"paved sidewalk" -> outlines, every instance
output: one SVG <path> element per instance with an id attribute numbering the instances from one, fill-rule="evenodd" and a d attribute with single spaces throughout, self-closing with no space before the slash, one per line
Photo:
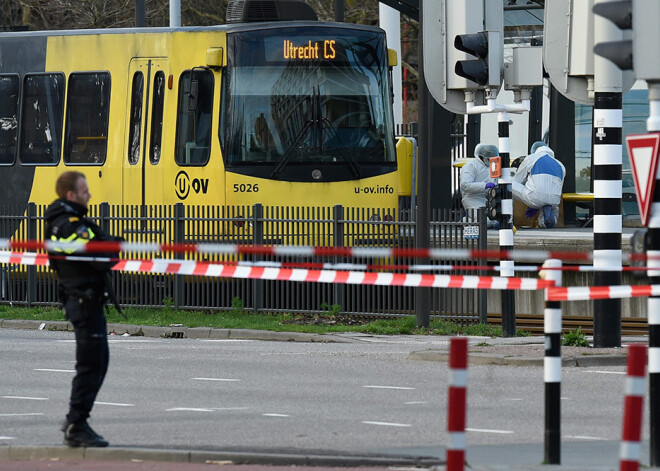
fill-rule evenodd
<path id="1" fill-rule="evenodd" d="M 0 447 L 0 470 L 5 471 L 68 471 L 77 469 L 88 471 L 202 471 L 222 467 L 223 471 L 283 471 L 287 469 L 325 471 L 356 471 L 361 470 L 382 471 L 389 469 L 429 469 L 433 471 L 445 471 L 444 458 L 446 451 L 441 447 L 432 449 L 430 454 L 436 455 L 424 458 L 409 456 L 369 455 L 329 454 L 323 455 L 301 454 L 244 453 L 126 448 L 86 449 L 74 449 L 63 447 Z M 575 471 L 615 471 L 619 469 L 619 442 L 562 443 L 562 465 L 543 465 L 543 444 L 505 445 L 468 447 L 466 470 L 483 471 L 545 471 L 552 470 Z M 643 466 L 648 462 L 648 442 L 643 442 L 641 463 L 644 469 L 660 469 Z"/>

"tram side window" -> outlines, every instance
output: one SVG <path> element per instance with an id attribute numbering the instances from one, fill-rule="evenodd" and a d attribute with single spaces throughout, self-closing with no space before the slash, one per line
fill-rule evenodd
<path id="1" fill-rule="evenodd" d="M 181 73 L 179 84 L 176 148 L 175 159 L 178 165 L 204 165 L 208 162 L 210 154 L 214 79 L 212 72 L 204 69 L 195 69 Z"/>
<path id="2" fill-rule="evenodd" d="M 142 118 L 143 97 L 144 89 L 144 78 L 142 72 L 138 71 L 133 75 L 130 115 L 130 120 L 128 150 L 128 160 L 130 164 L 138 164 L 140 153 Z"/>
<path id="3" fill-rule="evenodd" d="M 158 71 L 155 75 L 152 102 L 152 109 L 150 147 L 150 161 L 152 164 L 156 164 L 160 161 L 162 134 L 165 85 L 165 75 L 163 71 Z"/>
<path id="4" fill-rule="evenodd" d="M 17 140 L 18 120 L 19 86 L 20 83 L 18 75 L 0 75 L 0 165 L 5 164 L 13 164 L 15 156 Z"/>
<path id="5" fill-rule="evenodd" d="M 60 72 L 53 74 L 29 74 L 25 76 L 24 81 L 21 114 L 20 149 L 19 153 L 21 163 L 41 165 L 55 164 L 59 161 L 62 135 L 62 128 L 64 108 L 65 78 Z"/>
<path id="6" fill-rule="evenodd" d="M 93 164 L 100 165 L 105 162 L 107 151 L 108 123 L 110 98 L 110 74 L 106 72 L 96 72 L 92 73 L 73 73 L 69 76 L 65 134 L 64 161 L 68 164 Z"/>

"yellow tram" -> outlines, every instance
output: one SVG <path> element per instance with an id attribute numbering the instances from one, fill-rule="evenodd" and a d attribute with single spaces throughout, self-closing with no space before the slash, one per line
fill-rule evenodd
<path id="1" fill-rule="evenodd" d="M 54 180 L 65 169 L 81 170 L 87 176 L 94 203 L 107 202 L 113 205 L 171 205 L 177 203 L 196 206 L 285 205 L 397 208 L 410 193 L 412 143 L 395 139 L 390 70 L 397 56 L 387 49 L 384 31 L 376 27 L 305 20 L 237 22 L 207 27 L 120 29 L 0 33 L 0 203 L 47 204 L 54 198 Z"/>

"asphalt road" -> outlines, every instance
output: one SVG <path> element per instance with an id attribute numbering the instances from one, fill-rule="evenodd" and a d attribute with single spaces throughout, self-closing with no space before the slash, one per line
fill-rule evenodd
<path id="1" fill-rule="evenodd" d="M 311 453 L 427 456 L 445 458 L 448 368 L 445 362 L 410 360 L 409 353 L 447 342 L 438 338 L 435 345 L 407 340 L 365 338 L 352 343 L 322 343 L 110 337 L 111 367 L 92 414 L 92 426 L 116 447 L 276 453 Z M 58 425 L 66 411 L 74 364 L 74 345 L 72 333 L 0 329 L 0 446 L 54 446 L 62 443 Z M 541 462 L 544 426 L 543 369 L 538 367 L 474 366 L 469 368 L 467 436 L 469 463 L 528 459 Z M 607 455 L 616 463 L 621 429 L 625 367 L 564 368 L 562 375 L 562 449 L 591 449 Z M 648 427 L 645 423 L 643 439 L 648 440 Z"/>

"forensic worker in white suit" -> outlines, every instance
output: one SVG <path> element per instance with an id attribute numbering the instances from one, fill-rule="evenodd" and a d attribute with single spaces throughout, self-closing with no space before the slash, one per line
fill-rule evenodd
<path id="1" fill-rule="evenodd" d="M 497 180 L 490 178 L 489 158 L 499 156 L 499 151 L 497 146 L 480 143 L 475 148 L 474 154 L 475 158 L 471 159 L 461 168 L 460 179 L 460 188 L 463 208 L 467 210 L 474 210 L 486 207 L 486 189 L 491 186 L 495 186 Z M 488 220 L 488 227 L 493 227 L 493 221 Z"/>
<path id="2" fill-rule="evenodd" d="M 551 228 L 556 225 L 559 217 L 559 207 L 566 170 L 562 163 L 554 158 L 554 152 L 542 141 L 536 141 L 531 148 L 531 154 L 525 157 L 515 174 L 512 183 L 512 189 L 513 197 L 528 206 L 524 216 L 532 217 L 539 213 L 539 227 Z"/>

